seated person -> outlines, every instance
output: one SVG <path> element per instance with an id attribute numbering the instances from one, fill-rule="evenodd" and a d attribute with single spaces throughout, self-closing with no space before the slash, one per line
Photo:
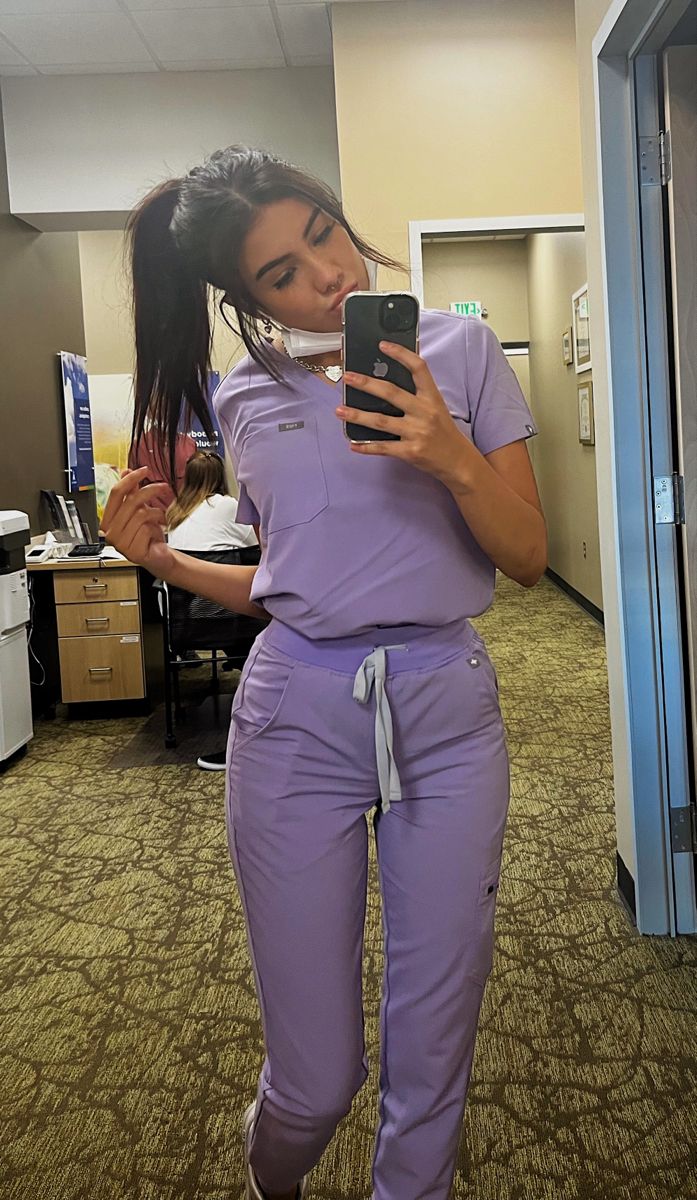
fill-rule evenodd
<path id="1" fill-rule="evenodd" d="M 228 494 L 223 461 L 216 453 L 197 451 L 186 463 L 182 488 L 167 510 L 167 542 L 175 549 L 185 551 L 215 551 L 259 546 L 253 527 L 237 523 L 237 500 Z M 193 665 L 200 665 L 202 660 L 195 651 L 189 650 L 178 659 Z M 225 663 L 222 669 L 231 670 L 231 664 Z"/>
<path id="2" fill-rule="evenodd" d="M 168 544 L 175 549 L 186 551 L 212 551 L 257 546 L 258 542 L 253 527 L 237 523 L 237 500 L 228 494 L 223 461 L 218 455 L 212 452 L 197 452 L 187 461 L 182 489 L 167 511 Z"/>

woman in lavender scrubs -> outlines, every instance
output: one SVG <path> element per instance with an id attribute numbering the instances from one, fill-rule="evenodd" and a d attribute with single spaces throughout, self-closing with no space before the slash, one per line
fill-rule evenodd
<path id="1" fill-rule="evenodd" d="M 130 219 L 137 350 L 135 437 L 157 427 L 173 458 L 180 407 L 187 402 L 205 425 L 210 342 L 209 288 L 235 318 L 249 354 L 219 386 L 214 403 L 240 485 L 239 521 L 256 525 L 264 552 L 258 569 L 197 562 L 165 545 L 159 485 L 142 485 L 145 469 L 127 472 L 112 492 L 102 524 L 108 540 L 129 558 L 169 581 L 241 612 L 270 619 L 247 660 L 234 700 L 228 752 L 227 821 L 231 854 L 244 911 L 266 1049 L 256 1095 L 243 1118 L 247 1197 L 295 1200 L 368 1075 L 360 984 L 368 857 L 367 813 L 372 812 L 383 905 L 385 968 L 381 1013 L 380 1104 L 373 1164 L 373 1200 L 446 1200 L 452 1187 L 482 997 L 492 964 L 495 907 L 509 794 L 508 763 L 494 668 L 470 620 L 492 602 L 496 568 L 526 587 L 535 585 L 546 565 L 546 531 L 525 441 L 535 431 L 533 419 L 495 335 L 483 322 L 438 311 L 422 311 L 419 355 L 386 343 L 380 349 L 410 369 L 417 389 L 413 395 L 373 378 L 351 377 L 351 384 L 404 409 L 404 418 L 377 417 L 341 407 L 340 354 L 337 348 L 289 357 L 289 329 L 337 335 L 344 294 L 369 288 L 373 263 L 394 264 L 355 234 L 330 188 L 270 154 L 237 146 L 219 152 L 184 178 L 169 181 L 148 195 Z M 398 433 L 401 440 L 351 445 L 342 431 L 345 420 Z M 272 326 L 287 338 L 269 340 Z"/>

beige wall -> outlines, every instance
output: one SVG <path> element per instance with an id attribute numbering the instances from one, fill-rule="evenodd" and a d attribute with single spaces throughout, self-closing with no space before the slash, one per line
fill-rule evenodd
<path id="1" fill-rule="evenodd" d="M 535 448 L 535 468 L 549 530 L 549 567 L 601 610 L 602 606 L 595 458 L 595 447 L 578 442 L 577 382 L 590 378 L 588 373 L 577 374 L 573 366 L 563 364 L 561 345 L 562 331 L 571 324 L 571 296 L 586 280 L 585 235 L 579 232 L 533 234 L 528 238 L 529 258 L 530 369 L 534 412 L 540 435 Z"/>
<path id="2" fill-rule="evenodd" d="M 134 347 L 130 304 L 130 284 L 124 252 L 124 237 L 120 231 L 99 231 L 79 233 L 80 265 L 82 284 L 86 350 L 89 371 L 93 374 L 128 374 L 133 372 Z M 244 348 L 241 342 L 216 315 L 214 330 L 212 367 L 224 375 L 242 354 Z"/>
<path id="3" fill-rule="evenodd" d="M 527 255 L 526 238 L 511 240 L 468 240 L 423 242 L 424 298 L 427 307 L 448 310 L 450 303 L 459 300 L 479 300 L 488 313 L 488 321 L 501 341 L 529 341 Z"/>
<path id="4" fill-rule="evenodd" d="M 408 261 L 408 220 L 580 211 L 582 195 L 573 0 L 405 0 L 401 3 L 337 4 L 332 7 L 338 134 L 343 201 L 358 227 L 379 246 Z"/>
<path id="5" fill-rule="evenodd" d="M 131 324 L 128 282 L 124 259 L 124 235 L 117 231 L 101 231 L 78 234 L 86 349 L 89 371 L 93 374 L 131 373 L 133 369 L 133 337 Z"/>

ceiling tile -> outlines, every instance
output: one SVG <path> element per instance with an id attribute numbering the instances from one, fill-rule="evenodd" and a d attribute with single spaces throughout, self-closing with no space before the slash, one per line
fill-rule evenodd
<path id="1" fill-rule="evenodd" d="M 0 0 L 0 15 L 15 15 L 28 16 L 36 14 L 48 14 L 59 15 L 67 13 L 114 12 L 119 13 L 121 9 L 118 0 Z"/>
<path id="2" fill-rule="evenodd" d="M 268 11 L 269 5 L 269 0 L 123 0 L 124 6 L 131 11 L 175 10 L 205 8 L 261 8 Z M 7 3 L 17 3 L 17 0 L 3 0 Z M 69 3 L 73 0 L 59 0 L 59 2 Z"/>
<path id="3" fill-rule="evenodd" d="M 0 15 L 0 35 L 5 35 L 21 53 L 35 65 L 88 64 L 149 61 L 151 57 L 127 16 L 121 13 L 93 13 L 89 14 Z"/>
<path id="4" fill-rule="evenodd" d="M 325 6 L 305 3 L 285 6 L 278 9 L 278 13 L 284 46 L 290 57 L 299 56 L 331 56 L 332 48 L 330 26 Z"/>
<path id="5" fill-rule="evenodd" d="M 160 66 L 168 72 L 211 71 L 225 71 L 245 69 L 275 69 L 286 66 L 283 59 L 276 57 L 272 59 L 246 60 L 217 60 L 213 59 L 203 60 L 189 59 L 185 60 L 165 61 L 160 60 Z"/>
<path id="6" fill-rule="evenodd" d="M 37 72 L 33 67 L 27 64 L 4 64 L 0 63 L 0 77 L 17 76 L 22 76 L 35 75 Z"/>
<path id="7" fill-rule="evenodd" d="M 262 61 L 272 64 L 284 65 L 283 51 L 269 10 L 255 6 L 244 8 L 201 8 L 193 10 L 133 12 L 133 19 L 142 32 L 153 52 L 160 61 L 175 62 L 217 60 L 232 61 L 241 65 Z"/>
<path id="8" fill-rule="evenodd" d="M 15 49 L 7 43 L 4 39 L 0 38 L 0 64 L 5 65 L 16 65 L 20 66 L 27 65 L 25 58 Z"/>
<path id="9" fill-rule="evenodd" d="M 38 72 L 43 75 L 74 74 L 84 75 L 113 73 L 120 74 L 127 74 L 149 72 L 157 72 L 159 68 L 157 63 L 153 59 L 146 62 L 126 62 L 62 64 L 56 65 L 52 64 L 42 65 L 38 68 Z"/>

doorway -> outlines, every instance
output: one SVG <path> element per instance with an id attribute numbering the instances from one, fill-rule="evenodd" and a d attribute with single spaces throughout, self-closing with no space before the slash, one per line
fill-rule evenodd
<path id="1" fill-rule="evenodd" d="M 695 360 L 697 313 L 693 264 L 697 245 L 697 105 L 695 100 L 697 8 L 693 0 L 663 0 L 650 6 L 645 0 L 617 0 L 593 41 L 598 138 L 605 330 L 608 353 L 609 415 L 614 442 L 613 469 L 616 551 L 635 845 L 637 924 L 641 932 L 679 934 L 696 932 L 695 853 L 697 846 L 694 776 L 695 634 L 697 607 L 694 579 L 697 490 L 697 398 Z"/>
<path id="2" fill-rule="evenodd" d="M 419 264 L 412 263 L 412 277 L 426 307 L 478 314 L 495 331 L 533 413 L 540 436 L 528 444 L 548 524 L 550 578 L 598 621 L 603 621 L 594 436 L 579 429 L 579 394 L 593 390 L 591 364 L 577 363 L 572 347 L 573 296 L 584 289 L 587 278 L 583 216 L 562 214 L 554 217 L 525 217 L 527 228 L 511 228 L 520 218 L 506 218 L 471 228 L 474 222 L 423 222 L 418 229 Z"/>

